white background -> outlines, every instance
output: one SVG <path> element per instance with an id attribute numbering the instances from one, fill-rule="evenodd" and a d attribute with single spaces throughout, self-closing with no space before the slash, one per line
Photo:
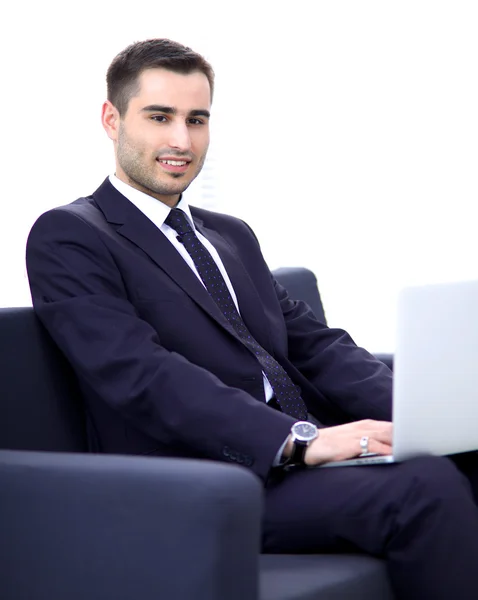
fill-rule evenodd
<path id="1" fill-rule="evenodd" d="M 330 324 L 346 328 L 358 343 L 373 351 L 394 351 L 396 295 L 404 285 L 477 278 L 476 202 L 478 197 L 478 5 L 477 1 L 371 0 L 216 2 L 207 1 L 43 2 L 3 3 L 0 10 L 1 96 L 0 307 L 31 304 L 24 264 L 25 241 L 32 223 L 43 211 L 91 193 L 113 169 L 113 150 L 100 125 L 100 108 L 105 95 L 105 72 L 114 55 L 129 43 L 150 37 L 169 37 L 193 47 L 211 61 L 217 74 L 217 91 L 213 107 L 211 158 L 207 173 L 190 188 L 190 201 L 242 217 L 254 228 L 270 267 L 303 265 L 315 270 Z"/>

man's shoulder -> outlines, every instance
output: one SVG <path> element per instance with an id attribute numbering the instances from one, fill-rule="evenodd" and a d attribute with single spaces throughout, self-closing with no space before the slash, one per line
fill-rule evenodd
<path id="1" fill-rule="evenodd" d="M 250 233 L 251 229 L 247 223 L 241 219 L 237 217 L 224 213 L 208 210 L 190 205 L 191 213 L 194 219 L 198 219 L 207 227 L 218 230 L 220 232 L 230 230 L 242 230 Z"/>
<path id="2" fill-rule="evenodd" d="M 57 225 L 66 224 L 82 223 L 92 226 L 99 225 L 105 221 L 103 216 L 91 196 L 89 197 L 81 197 L 67 204 L 51 208 L 39 216 L 34 225 L 34 228 L 43 225 L 52 224 L 56 223 Z"/>
<path id="3" fill-rule="evenodd" d="M 118 194 L 107 178 L 91 195 L 80 197 L 69 203 L 52 208 L 41 215 L 40 219 L 62 218 L 75 217 L 79 220 L 87 221 L 91 224 L 104 222 L 105 218 L 98 199 L 113 194 L 113 201 L 116 194 Z"/>
<path id="4" fill-rule="evenodd" d="M 35 250 L 46 245 L 60 245 L 64 246 L 78 244 L 86 245 L 96 244 L 101 234 L 101 230 L 106 229 L 108 225 L 103 216 L 94 203 L 92 197 L 82 197 L 68 204 L 57 206 L 46 211 L 38 217 L 31 227 L 27 240 L 27 255 L 31 255 Z"/>
<path id="5" fill-rule="evenodd" d="M 81 197 L 69 203 L 55 207 L 46 212 L 62 211 L 73 214 L 82 215 L 82 214 L 86 215 L 98 210 L 98 208 L 95 204 L 92 196 L 84 196 L 86 197 Z"/>

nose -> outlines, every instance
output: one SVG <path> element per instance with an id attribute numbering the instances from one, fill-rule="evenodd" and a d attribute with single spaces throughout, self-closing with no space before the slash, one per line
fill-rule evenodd
<path id="1" fill-rule="evenodd" d="M 175 123 L 171 125 L 170 132 L 169 141 L 169 145 L 171 148 L 175 148 L 183 152 L 191 150 L 191 143 L 190 134 L 186 123 Z"/>

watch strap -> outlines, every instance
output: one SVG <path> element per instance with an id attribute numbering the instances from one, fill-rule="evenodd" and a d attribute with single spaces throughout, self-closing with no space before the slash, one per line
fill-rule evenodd
<path id="1" fill-rule="evenodd" d="M 293 443 L 293 448 L 290 457 L 282 464 L 282 468 L 288 470 L 304 468 L 305 466 L 304 458 L 307 447 L 307 444 L 302 442 L 302 443 L 295 440 Z"/>

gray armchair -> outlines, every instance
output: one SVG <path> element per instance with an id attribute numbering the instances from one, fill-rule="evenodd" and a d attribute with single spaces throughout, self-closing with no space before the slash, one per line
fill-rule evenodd
<path id="1" fill-rule="evenodd" d="M 86 420 L 73 373 L 30 308 L 0 309 L 0 599 L 5 600 L 82 600 L 88 598 L 106 600 L 156 600 L 161 597 L 182 600 L 392 600 L 384 562 L 362 555 L 259 555 L 262 487 L 254 475 L 242 467 L 214 462 L 177 459 L 99 455 L 86 453 L 86 428 L 93 425 Z"/>

